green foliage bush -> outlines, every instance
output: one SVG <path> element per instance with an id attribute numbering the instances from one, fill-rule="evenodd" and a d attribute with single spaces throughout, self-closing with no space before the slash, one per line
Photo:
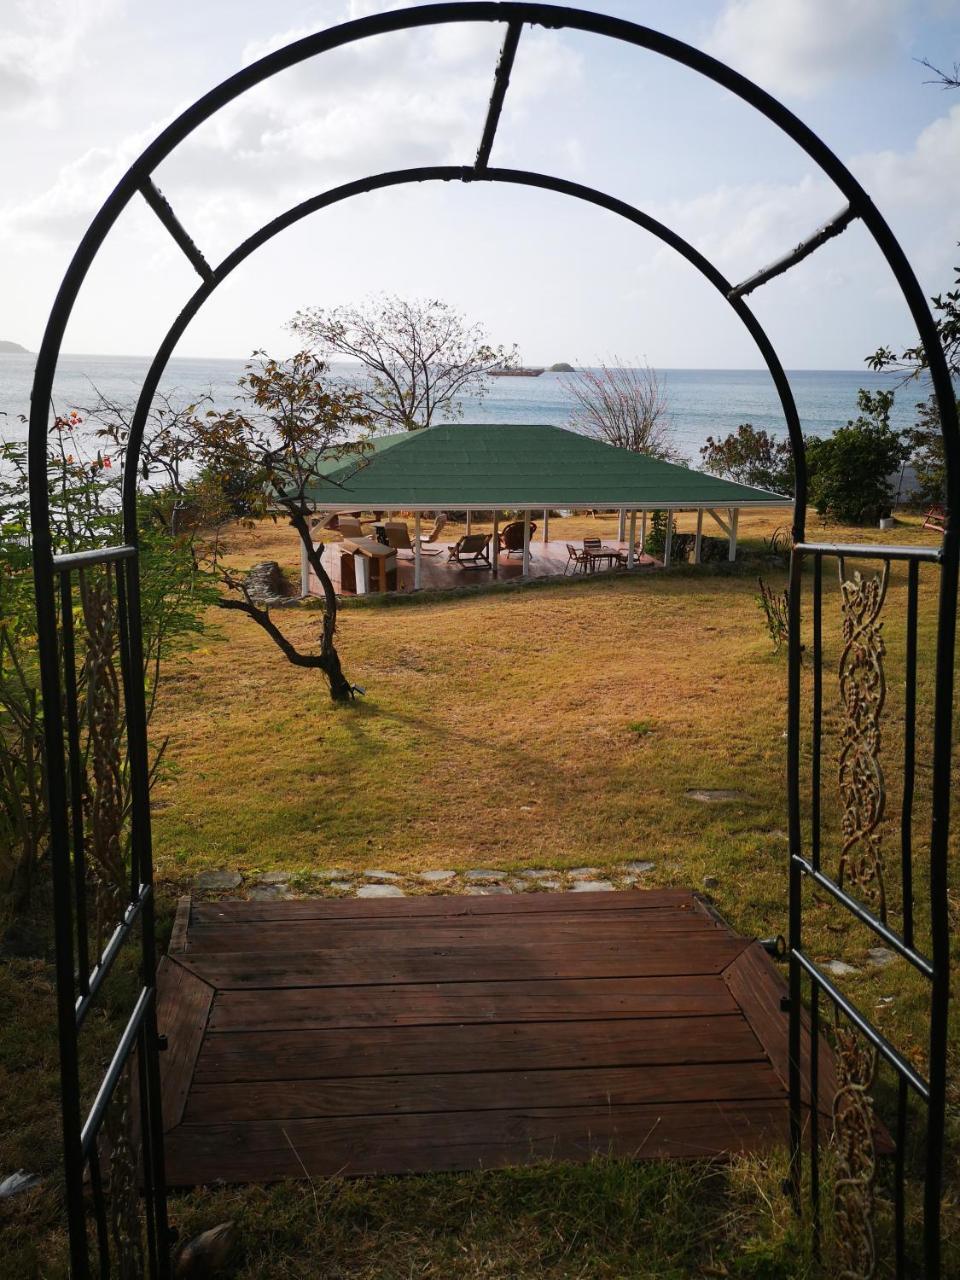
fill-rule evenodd
<path id="1" fill-rule="evenodd" d="M 0 559 L 5 567 L 0 577 L 0 893 L 15 914 L 27 909 L 44 856 L 48 821 L 44 782 L 43 724 L 30 541 L 26 451 L 22 442 L 0 439 Z M 189 645 L 202 629 L 203 612 L 216 594 L 198 569 L 188 540 L 171 536 L 146 507 L 141 532 L 140 572 L 144 654 L 144 679 L 148 716 L 153 709 L 162 665 L 177 649 Z M 76 413 L 55 419 L 47 465 L 54 548 L 60 553 L 123 541 L 119 495 L 120 469 L 111 456 L 89 451 L 89 433 L 81 432 L 82 419 Z M 99 585 L 104 570 L 88 570 L 76 576 L 74 616 L 78 687 L 82 733 L 87 676 L 85 619 L 82 604 Z M 122 787 L 128 788 L 126 756 L 121 749 Z M 154 753 L 154 765 L 162 756 L 162 743 Z"/>
<path id="2" fill-rule="evenodd" d="M 889 419 L 894 397 L 891 391 L 870 392 L 861 388 L 858 394 L 859 416 L 827 438 L 811 438 L 806 441 L 810 481 L 810 497 L 820 514 L 850 524 L 876 523 L 881 515 L 889 514 L 894 494 L 891 479 L 909 455 L 909 449 L 902 436 L 890 426 Z"/>

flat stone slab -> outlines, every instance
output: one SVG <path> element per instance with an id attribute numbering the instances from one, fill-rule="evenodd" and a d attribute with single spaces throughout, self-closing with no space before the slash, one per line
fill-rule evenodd
<path id="1" fill-rule="evenodd" d="M 283 885 L 259 885 L 252 888 L 248 895 L 249 899 L 253 901 L 274 901 L 287 899 L 292 897 Z"/>
<path id="2" fill-rule="evenodd" d="M 314 878 L 321 882 L 329 882 L 342 879 L 346 873 L 339 869 L 334 869 L 326 868 L 311 873 Z"/>
<path id="3" fill-rule="evenodd" d="M 857 968 L 841 960 L 832 960 L 827 962 L 822 966 L 825 971 L 836 977 L 850 976 L 858 973 Z"/>
<path id="4" fill-rule="evenodd" d="M 365 869 L 362 873 L 365 878 L 375 881 L 392 882 L 400 881 L 401 876 L 396 873 L 390 871 L 377 869 Z"/>
<path id="5" fill-rule="evenodd" d="M 290 873 L 281 871 L 273 871 L 261 874 L 256 877 L 255 883 L 259 885 L 284 885 L 288 883 L 290 879 Z"/>
<path id="6" fill-rule="evenodd" d="M 614 891 L 614 886 L 611 882 L 604 880 L 579 880 L 572 887 L 572 892 L 597 892 Z"/>
<path id="7" fill-rule="evenodd" d="M 534 889 L 538 891 L 558 891 L 562 887 L 560 881 L 552 879 L 545 879 L 534 882 Z"/>
<path id="8" fill-rule="evenodd" d="M 632 860 L 624 863 L 624 870 L 631 872 L 640 874 L 648 872 L 656 868 L 655 862 L 648 860 Z"/>
<path id="9" fill-rule="evenodd" d="M 499 882 L 505 879 L 507 873 L 498 870 L 484 869 L 476 869 L 465 872 L 465 878 L 471 882 Z"/>
<path id="10" fill-rule="evenodd" d="M 242 877 L 239 873 L 225 870 L 212 870 L 199 873 L 195 881 L 195 885 L 198 889 L 221 890 L 233 889 L 239 887 L 242 882 Z"/>
<path id="11" fill-rule="evenodd" d="M 332 880 L 328 882 L 330 888 L 331 888 L 343 891 L 351 890 L 353 887 L 352 881 L 340 880 Z"/>
<path id="12" fill-rule="evenodd" d="M 732 789 L 708 789 L 694 788 L 686 790 L 685 795 L 689 799 L 708 804 L 725 803 L 746 799 L 746 793 Z"/>
<path id="13" fill-rule="evenodd" d="M 599 869 L 595 867 L 579 867 L 577 868 L 569 869 L 567 873 L 572 879 L 588 879 L 595 878 L 599 873 Z"/>
<path id="14" fill-rule="evenodd" d="M 452 870 L 431 870 L 420 873 L 418 877 L 421 881 L 428 883 L 444 883 L 448 882 L 456 877 L 456 872 Z"/>
<path id="15" fill-rule="evenodd" d="M 557 873 L 554 869 L 536 868 L 534 869 L 524 869 L 519 873 L 523 878 L 531 880 L 549 880 L 555 877 Z"/>
<path id="16" fill-rule="evenodd" d="M 896 961 L 898 957 L 894 951 L 888 948 L 877 946 L 879 947 L 870 948 L 867 953 L 869 962 L 872 966 L 879 968 L 884 968 Z"/>
<path id="17" fill-rule="evenodd" d="M 394 898 L 406 896 L 403 890 L 392 884 L 370 884 L 361 886 L 356 893 L 359 898 Z"/>
<path id="18" fill-rule="evenodd" d="M 483 896 L 508 895 L 513 892 L 508 886 L 500 884 L 489 884 L 485 885 L 471 885 L 466 890 L 466 894 L 472 896 Z"/>

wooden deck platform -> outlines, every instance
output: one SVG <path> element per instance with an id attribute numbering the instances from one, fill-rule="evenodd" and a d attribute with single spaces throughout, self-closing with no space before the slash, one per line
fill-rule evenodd
<path id="1" fill-rule="evenodd" d="M 786 1014 L 779 1008 L 784 982 L 761 946 L 732 932 L 697 895 L 684 889 L 613 893 L 534 893 L 486 897 L 428 896 L 401 899 L 181 902 L 169 953 L 162 963 L 158 1014 L 170 1046 L 162 1058 L 168 1177 L 172 1185 L 272 1180 L 309 1175 L 398 1173 L 486 1168 L 553 1158 L 585 1161 L 595 1151 L 637 1158 L 704 1157 L 786 1142 Z M 833 1063 L 825 1047 L 821 1052 L 821 1097 L 832 1098 Z"/>

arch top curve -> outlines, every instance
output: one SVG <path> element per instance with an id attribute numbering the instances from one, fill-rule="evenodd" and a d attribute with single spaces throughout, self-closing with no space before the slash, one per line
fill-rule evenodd
<path id="1" fill-rule="evenodd" d="M 915 322 L 926 355 L 939 407 L 947 474 L 947 529 L 960 535 L 960 434 L 951 380 L 927 301 L 902 249 L 862 186 L 826 144 L 780 101 L 734 69 L 677 38 L 624 19 L 580 9 L 523 0 L 450 0 L 362 17 L 302 38 L 269 54 L 221 82 L 172 121 L 135 160 L 95 216 L 76 251 L 58 291 L 41 344 L 36 367 L 30 417 L 29 456 L 31 471 L 40 470 L 47 431 L 46 409 L 65 328 L 86 272 L 123 209 L 138 193 L 144 196 L 202 275 L 213 274 L 153 184 L 152 173 L 199 125 L 250 89 L 282 71 L 328 51 L 381 34 L 456 23 L 483 22 L 505 24 L 510 42 L 524 25 L 574 30 L 615 39 L 666 57 L 715 82 L 755 108 L 798 144 L 847 197 L 853 216 L 863 219 L 897 280 Z M 33 535 L 45 544 L 46 494 L 39 482 L 30 497 L 39 515 Z M 461 180 L 482 180 L 489 171 L 478 153 L 477 164 L 460 168 Z M 798 459 L 802 459 L 803 444 L 798 432 L 794 445 Z M 498 68 L 494 97 L 501 82 Z"/>
<path id="2" fill-rule="evenodd" d="M 759 321 L 722 272 L 697 249 L 666 224 L 624 201 L 577 182 L 551 175 L 499 167 L 427 166 L 385 172 L 348 182 L 298 203 L 271 220 L 238 245 L 206 278 L 175 319 L 160 344 L 144 380 L 131 427 L 124 472 L 125 537 L 132 543 L 136 540 L 136 499 L 139 453 L 149 410 L 165 369 L 184 332 L 206 302 L 232 273 L 260 248 L 291 227 L 314 213 L 360 195 L 401 186 L 431 182 L 493 183 L 532 188 L 563 195 L 618 215 L 666 244 L 688 262 L 726 301 L 753 339 L 776 387 L 794 454 L 796 481 L 793 534 L 798 543 L 804 536 L 806 501 L 806 471 L 801 423 L 789 380 L 773 345 Z"/>

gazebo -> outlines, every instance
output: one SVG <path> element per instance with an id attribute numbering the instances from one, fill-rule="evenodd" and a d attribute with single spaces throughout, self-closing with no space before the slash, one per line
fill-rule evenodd
<path id="1" fill-rule="evenodd" d="M 735 560 L 740 510 L 793 507 L 791 497 L 738 483 L 647 455 L 631 452 L 567 429 L 549 425 L 455 423 L 373 438 L 368 453 L 319 465 L 324 477 L 306 492 L 315 508 L 329 513 L 353 511 L 410 511 L 414 517 L 414 588 L 422 586 L 421 519 L 423 512 L 466 511 L 468 529 L 474 512 L 493 513 L 494 545 L 501 511 L 521 513 L 524 524 L 522 572 L 527 577 L 530 570 L 531 512 L 542 513 L 541 535 L 545 543 L 549 538 L 549 512 L 560 508 L 619 511 L 622 533 L 628 517 L 627 566 L 633 568 L 638 516 L 643 537 L 648 511 L 697 512 L 693 560 L 700 562 L 704 515 L 709 516 L 729 541 L 729 560 Z M 668 525 L 663 564 L 671 562 L 672 520 Z M 308 593 L 308 566 L 304 549 L 301 565 L 303 595 Z M 497 556 L 493 556 L 493 573 L 497 575 Z"/>

